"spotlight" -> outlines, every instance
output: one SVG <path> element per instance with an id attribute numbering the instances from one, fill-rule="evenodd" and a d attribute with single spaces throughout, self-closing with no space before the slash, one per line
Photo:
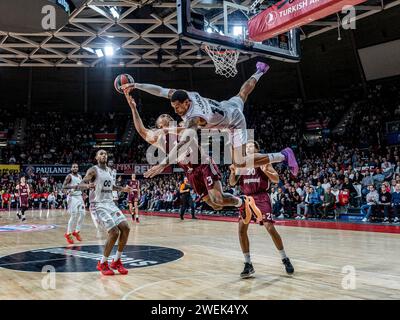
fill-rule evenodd
<path id="1" fill-rule="evenodd" d="M 108 56 L 113 56 L 114 54 L 114 48 L 111 46 L 107 46 L 103 49 L 105 50 L 105 55 Z"/>

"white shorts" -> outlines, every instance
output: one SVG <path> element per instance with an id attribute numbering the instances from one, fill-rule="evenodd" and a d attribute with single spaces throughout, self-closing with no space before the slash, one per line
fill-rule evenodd
<path id="1" fill-rule="evenodd" d="M 108 202 L 106 203 L 96 203 L 90 205 L 90 211 L 93 219 L 96 226 L 98 225 L 102 227 L 108 231 L 117 226 L 121 223 L 128 220 L 126 218 L 119 208 L 113 203 Z"/>
<path id="2" fill-rule="evenodd" d="M 85 211 L 85 207 L 84 202 L 82 196 L 68 196 L 67 200 L 67 204 L 68 210 L 67 208 L 68 213 L 72 214 L 79 213 L 84 213 Z"/>
<path id="3" fill-rule="evenodd" d="M 227 100 L 225 100 L 221 102 L 221 107 L 224 108 L 234 108 L 239 109 L 242 113 L 244 109 L 244 103 L 241 97 L 239 96 L 235 96 Z"/>
<path id="4" fill-rule="evenodd" d="M 235 96 L 227 100 L 221 102 L 221 107 L 228 111 L 227 115 L 229 118 L 229 122 L 230 136 L 231 141 L 230 142 L 234 148 L 242 147 L 240 146 L 247 144 L 248 138 L 247 129 L 247 125 L 245 117 L 243 113 L 244 103 L 240 96 Z"/>

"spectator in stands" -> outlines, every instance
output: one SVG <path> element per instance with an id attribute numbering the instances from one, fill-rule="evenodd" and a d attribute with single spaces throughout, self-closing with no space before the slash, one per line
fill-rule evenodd
<path id="1" fill-rule="evenodd" d="M 345 188 L 345 189 L 339 191 L 339 197 L 338 195 L 339 200 L 338 202 L 341 208 L 347 208 L 350 202 L 350 193 L 349 189 Z"/>
<path id="2" fill-rule="evenodd" d="M 324 219 L 328 216 L 329 212 L 333 211 L 335 208 L 336 199 L 334 195 L 332 194 L 331 189 L 329 186 L 326 190 L 326 191 L 324 194 L 323 202 L 321 207 L 320 210 L 322 214 L 322 218 L 324 218 Z"/>
<path id="3" fill-rule="evenodd" d="M 379 202 L 379 195 L 375 189 L 374 185 L 371 185 L 367 188 L 369 189 L 369 193 L 367 194 L 366 199 L 367 203 L 365 205 L 361 206 L 361 211 L 364 216 L 362 220 L 363 222 L 367 222 L 372 214 L 375 207 Z"/>
<path id="4" fill-rule="evenodd" d="M 376 173 L 373 177 L 375 189 L 378 190 L 379 190 L 381 186 L 385 179 L 385 176 L 379 168 L 377 170 L 376 168 Z"/>
<path id="5" fill-rule="evenodd" d="M 284 206 L 285 196 L 283 192 L 282 188 L 279 187 L 277 192 L 274 196 L 273 214 L 277 217 L 282 214 L 282 216 L 279 218 L 283 218 L 283 208 Z"/>
<path id="6" fill-rule="evenodd" d="M 297 192 L 295 187 L 290 187 L 289 192 L 287 196 L 287 201 L 285 201 L 285 213 L 288 214 L 289 217 L 293 217 L 296 212 L 297 206 L 301 201 L 301 197 L 300 196 Z"/>
<path id="7" fill-rule="evenodd" d="M 383 209 L 384 213 L 384 223 L 390 223 L 389 217 L 390 211 L 391 199 L 391 195 L 386 186 L 384 185 L 381 186 L 381 191 L 379 195 L 379 204 L 381 209 Z"/>
<path id="8" fill-rule="evenodd" d="M 319 212 L 318 210 L 322 203 L 320 196 L 313 187 L 309 187 L 310 191 L 309 202 L 309 207 L 308 214 L 310 214 L 313 218 Z"/>
<path id="9" fill-rule="evenodd" d="M 393 222 L 397 224 L 400 220 L 400 183 L 396 183 L 395 190 L 392 194 L 392 197 L 391 204 L 393 208 L 393 212 L 395 217 Z"/>
<path id="10" fill-rule="evenodd" d="M 302 197 L 301 196 L 301 201 L 297 206 L 297 214 L 296 219 L 306 219 L 308 212 L 310 200 L 311 188 L 307 188 L 306 191 L 305 195 Z M 302 209 L 304 210 L 304 214 L 302 216 L 301 213 Z"/>
<path id="11" fill-rule="evenodd" d="M 365 173 L 365 175 L 361 182 L 362 187 L 361 191 L 363 196 L 365 196 L 370 192 L 369 187 L 369 186 L 374 184 L 373 172 L 368 169 L 367 169 Z"/>
<path id="12" fill-rule="evenodd" d="M 56 200 L 56 197 L 54 192 L 51 192 L 48 196 L 47 198 L 48 208 L 51 209 L 57 208 L 58 204 Z"/>

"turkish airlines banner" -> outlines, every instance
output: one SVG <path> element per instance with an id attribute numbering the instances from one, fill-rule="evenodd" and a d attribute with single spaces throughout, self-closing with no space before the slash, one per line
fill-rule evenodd
<path id="1" fill-rule="evenodd" d="M 282 0 L 250 19 L 248 23 L 249 37 L 252 41 L 261 42 L 268 39 L 288 31 L 294 28 L 299 27 L 337 12 L 341 11 L 343 7 L 348 5 L 353 6 L 366 1 L 364 0 Z"/>
<path id="2" fill-rule="evenodd" d="M 142 175 L 152 167 L 152 165 L 144 164 L 116 164 L 115 169 L 116 167 L 117 173 L 125 175 L 135 174 L 138 175 Z M 169 166 L 164 170 L 162 174 L 172 174 L 173 170 L 172 166 Z"/>

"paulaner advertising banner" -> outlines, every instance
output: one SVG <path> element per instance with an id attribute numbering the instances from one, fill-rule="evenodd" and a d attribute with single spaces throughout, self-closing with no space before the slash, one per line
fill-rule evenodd
<path id="1" fill-rule="evenodd" d="M 363 2 L 366 0 L 282 0 L 250 19 L 248 23 L 249 37 L 252 41 L 260 42 L 278 35 L 316 20 L 320 19 L 337 12 L 341 12 L 345 6 L 353 6 Z"/>
<path id="2" fill-rule="evenodd" d="M 23 165 L 23 172 L 28 175 L 36 174 L 52 176 L 64 176 L 68 175 L 71 171 L 71 165 L 38 165 L 32 164 L 34 165 Z"/>

